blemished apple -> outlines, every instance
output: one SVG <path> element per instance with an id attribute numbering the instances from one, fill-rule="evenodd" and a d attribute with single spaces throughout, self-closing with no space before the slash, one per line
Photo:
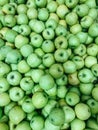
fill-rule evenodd
<path id="1" fill-rule="evenodd" d="M 98 130 L 98 0 L 0 0 L 0 130 L 67 130 Z"/>

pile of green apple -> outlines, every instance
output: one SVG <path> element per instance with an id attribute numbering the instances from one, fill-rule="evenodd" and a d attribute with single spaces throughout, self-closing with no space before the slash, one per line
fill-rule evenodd
<path id="1" fill-rule="evenodd" d="M 98 7 L 98 0 L 0 0 L 0 130 L 98 130 Z"/>

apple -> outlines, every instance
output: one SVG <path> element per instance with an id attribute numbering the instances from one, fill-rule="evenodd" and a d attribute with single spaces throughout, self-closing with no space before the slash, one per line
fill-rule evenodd
<path id="1" fill-rule="evenodd" d="M 58 25 L 55 30 L 56 35 L 59 36 L 66 36 L 67 34 L 67 30 L 63 25 L 59 24 Z"/>
<path id="2" fill-rule="evenodd" d="M 24 57 L 28 57 L 33 51 L 33 47 L 29 44 L 25 44 L 27 45 L 23 45 L 20 49 L 21 55 Z"/>
<path id="3" fill-rule="evenodd" d="M 15 130 L 31 130 L 31 129 L 30 125 L 28 121 L 23 121 L 19 123 L 15 128 Z"/>
<path id="4" fill-rule="evenodd" d="M 94 76 L 91 70 L 87 68 L 83 68 L 83 69 L 79 71 L 78 76 L 79 80 L 84 83 L 91 83 L 93 80 Z"/>
<path id="5" fill-rule="evenodd" d="M 87 127 L 91 128 L 92 129 L 98 129 L 98 125 L 96 120 L 92 118 L 88 120 L 87 123 Z"/>
<path id="6" fill-rule="evenodd" d="M 3 107 L 9 104 L 11 100 L 10 101 L 10 97 L 8 93 L 6 92 L 2 92 L 4 93 L 0 93 L 0 107 Z"/>
<path id="7" fill-rule="evenodd" d="M 47 6 L 46 6 L 49 11 L 49 12 L 54 13 L 52 12 L 56 12 L 58 5 L 56 1 L 49 1 L 51 2 L 47 3 Z"/>
<path id="8" fill-rule="evenodd" d="M 66 95 L 67 91 L 68 91 L 66 86 L 58 86 L 57 91 L 57 97 L 62 98 L 64 98 Z"/>
<path id="9" fill-rule="evenodd" d="M 70 73 L 74 73 L 75 72 L 77 68 L 76 69 L 76 64 L 72 61 L 71 60 L 67 60 L 63 65 L 65 73 L 70 74 Z"/>
<path id="10" fill-rule="evenodd" d="M 45 126 L 44 126 L 43 130 L 51 130 L 49 129 L 54 130 L 60 130 L 61 126 L 59 126 L 55 125 L 50 122 L 49 118 L 50 117 L 46 118 L 45 122 Z"/>
<path id="11" fill-rule="evenodd" d="M 6 63 L 11 64 L 15 64 L 19 62 L 20 60 L 21 62 L 22 57 L 21 53 L 16 49 L 13 49 L 9 52 L 8 52 L 5 59 Z"/>
<path id="12" fill-rule="evenodd" d="M 77 103 L 79 103 L 80 99 L 79 95 L 77 93 L 73 92 L 69 92 L 71 91 L 67 92 L 65 97 L 66 103 L 70 106 L 76 106 Z"/>
<path id="13" fill-rule="evenodd" d="M 24 112 L 20 106 L 17 105 L 13 107 L 9 112 L 9 118 L 12 123 L 16 125 L 20 123 L 26 116 L 25 112 Z M 13 117 L 13 115 L 14 115 L 14 116 Z"/>
<path id="14" fill-rule="evenodd" d="M 47 2 L 46 0 L 42 0 L 38 1 L 40 0 L 35 0 L 35 4 L 38 5 L 36 6 L 41 8 L 46 6 Z"/>
<path id="15" fill-rule="evenodd" d="M 6 78 L 2 77 L 4 78 L 0 78 L 0 93 L 7 92 L 5 91 L 9 90 L 10 86 Z"/>
<path id="16" fill-rule="evenodd" d="M 0 129 L 3 130 L 9 130 L 9 126 L 5 123 L 0 123 Z"/>
<path id="17" fill-rule="evenodd" d="M 73 108 L 70 107 L 66 105 L 66 106 L 63 107 L 63 108 L 65 115 L 65 123 L 69 123 L 73 121 L 75 118 L 75 113 L 73 109 Z"/>
<path id="18" fill-rule="evenodd" d="M 93 114 L 97 114 L 98 112 L 98 108 L 97 110 L 98 104 L 98 103 L 95 99 L 91 98 L 87 100 L 87 103 L 91 110 L 92 115 Z"/>
<path id="19" fill-rule="evenodd" d="M 97 64 L 97 60 L 96 57 L 92 56 L 87 56 L 85 59 L 84 63 L 87 68 L 91 68 L 93 65 Z"/>
<path id="20" fill-rule="evenodd" d="M 32 79 L 35 83 L 39 83 L 39 81 L 42 75 L 44 75 L 44 71 L 41 69 L 33 69 L 31 73 L 31 77 Z"/>
<path id="21" fill-rule="evenodd" d="M 21 73 L 23 74 L 29 71 L 30 70 L 30 66 L 27 64 L 26 60 L 22 60 L 18 63 L 17 68 L 17 70 Z"/>
<path id="22" fill-rule="evenodd" d="M 61 77 L 56 79 L 56 84 L 60 86 L 67 85 L 68 81 L 68 79 L 67 75 L 63 74 Z"/>
<path id="23" fill-rule="evenodd" d="M 26 13 L 28 9 L 26 5 L 24 4 L 19 4 L 16 9 L 17 9 L 17 13 L 19 14 L 22 13 Z"/>
<path id="24" fill-rule="evenodd" d="M 62 108 L 53 108 L 50 113 L 49 115 L 49 119 L 50 123 L 54 124 L 52 125 L 60 126 L 64 123 L 65 117 L 64 116 L 64 112 Z"/>
<path id="25" fill-rule="evenodd" d="M 23 36 L 27 36 L 30 35 L 31 31 L 31 29 L 28 25 L 22 24 L 24 25 L 20 25 L 19 28 L 19 33 L 23 35 Z"/>
<path id="26" fill-rule="evenodd" d="M 7 80 L 9 84 L 14 86 L 19 85 L 22 78 L 21 72 L 20 74 L 18 71 L 12 71 L 10 72 L 9 72 L 7 76 Z"/>
<path id="27" fill-rule="evenodd" d="M 41 46 L 43 51 L 46 53 L 49 53 L 54 52 L 55 48 L 54 44 L 52 40 L 45 40 L 44 42 L 43 40 L 42 46 Z"/>
<path id="28" fill-rule="evenodd" d="M 77 130 L 75 129 L 80 130 L 81 130 L 85 129 L 86 125 L 85 121 L 81 120 L 77 118 L 75 118 L 71 123 L 71 130 Z"/>
<path id="29" fill-rule="evenodd" d="M 80 82 L 78 78 L 78 72 L 77 71 L 71 74 L 68 74 L 68 83 L 74 86 L 75 85 L 79 85 Z"/>
<path id="30" fill-rule="evenodd" d="M 88 32 L 91 37 L 95 37 L 98 36 L 98 32 L 97 27 L 98 29 L 98 24 L 97 23 L 93 23 L 89 28 Z"/>
<path id="31" fill-rule="evenodd" d="M 34 106 L 36 109 L 40 109 L 44 107 L 47 103 L 48 101 L 48 97 L 46 93 L 42 91 L 38 91 L 34 93 L 32 97 L 32 102 Z"/>
<path id="32" fill-rule="evenodd" d="M 50 99 L 42 110 L 42 115 L 43 113 L 44 117 L 47 117 L 50 113 L 50 112 L 57 104 L 57 102 L 55 100 L 51 99 Z"/>
<path id="33" fill-rule="evenodd" d="M 75 107 L 75 111 L 77 118 L 79 118 L 81 120 L 85 120 L 89 119 L 90 115 L 91 117 L 91 112 L 90 107 L 86 104 L 79 102 L 81 103 L 76 104 Z M 85 113 L 85 114 L 84 115 L 84 113 Z"/>
<path id="34" fill-rule="evenodd" d="M 78 0 L 70 0 L 72 1 L 68 0 L 65 0 L 65 4 L 66 4 L 68 8 L 73 8 L 78 4 Z"/>
<path id="35" fill-rule="evenodd" d="M 41 63 L 41 59 L 37 54 L 33 53 L 31 53 L 27 58 L 27 62 L 30 67 L 33 68 L 38 67 Z"/>
<path id="36" fill-rule="evenodd" d="M 17 24 L 21 25 L 24 24 L 28 24 L 29 21 L 27 15 L 24 13 L 20 14 L 22 13 L 18 14 L 17 19 Z"/>
<path id="37" fill-rule="evenodd" d="M 36 4 L 34 0 L 27 0 L 26 5 L 28 8 L 36 8 Z"/>
<path id="38" fill-rule="evenodd" d="M 49 90 L 50 89 L 54 86 L 55 82 L 53 78 L 50 74 L 45 74 L 41 76 L 39 82 L 40 87 L 45 90 Z"/>
<path id="39" fill-rule="evenodd" d="M 32 113 L 30 112 L 34 111 L 35 108 L 32 102 L 32 99 L 28 97 L 29 98 L 27 98 L 23 101 L 22 106 L 23 111 L 27 113 Z"/>
<path id="40" fill-rule="evenodd" d="M 47 20 L 49 16 L 49 12 L 47 8 L 42 8 L 38 10 L 38 19 L 42 21 L 47 21 Z"/>
<path id="41" fill-rule="evenodd" d="M 57 25 L 57 21 L 55 19 L 51 18 L 47 19 L 47 21 L 45 23 L 46 28 L 51 27 L 52 29 L 56 29 Z M 53 0 L 52 2 L 54 2 Z"/>
<path id="42" fill-rule="evenodd" d="M 80 83 L 79 86 L 80 92 L 85 95 L 90 95 L 94 86 L 92 83 Z"/>
<path id="43" fill-rule="evenodd" d="M 54 42 L 56 49 L 62 48 L 67 49 L 68 45 L 68 43 L 67 39 L 63 36 L 62 35 L 57 37 L 56 37 Z"/>
<path id="44" fill-rule="evenodd" d="M 93 88 L 92 91 L 92 96 L 97 102 L 98 100 L 98 87 L 97 86 Z"/>
<path id="45" fill-rule="evenodd" d="M 76 13 L 75 12 L 71 12 L 69 13 L 65 16 L 66 22 L 67 24 L 71 26 L 77 23 L 78 17 Z"/>
<path id="46" fill-rule="evenodd" d="M 24 95 L 24 92 L 21 88 L 17 87 L 12 87 L 14 88 L 10 88 L 9 93 L 10 99 L 15 102 L 16 102 L 22 99 Z"/>

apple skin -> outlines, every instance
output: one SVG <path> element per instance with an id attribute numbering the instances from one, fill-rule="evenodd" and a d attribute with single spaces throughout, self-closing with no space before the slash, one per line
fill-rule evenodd
<path id="1" fill-rule="evenodd" d="M 21 107 L 16 105 L 16 106 L 12 108 L 9 112 L 9 118 L 12 123 L 17 125 L 18 124 L 23 120 L 26 116 L 25 112 L 23 111 Z M 13 115 L 14 115 L 14 116 L 13 117 Z"/>
<path id="2" fill-rule="evenodd" d="M 15 130 L 31 130 L 31 129 L 30 125 L 28 121 L 22 121 L 22 122 L 18 124 L 15 128 Z"/>
<path id="3" fill-rule="evenodd" d="M 0 123 L 0 129 L 3 130 L 9 130 L 9 126 L 5 123 L 3 122 L 4 123 Z"/>
<path id="4" fill-rule="evenodd" d="M 89 119 L 91 115 L 91 111 L 89 106 L 86 104 L 82 103 L 78 103 L 75 107 L 75 111 L 77 118 L 79 118 L 81 120 L 85 120 Z M 84 114 L 85 112 L 85 116 Z"/>
<path id="5" fill-rule="evenodd" d="M 42 91 L 38 91 L 34 93 L 32 97 L 32 102 L 35 108 L 40 109 L 44 107 L 47 103 L 48 102 L 48 98 L 46 93 Z"/>

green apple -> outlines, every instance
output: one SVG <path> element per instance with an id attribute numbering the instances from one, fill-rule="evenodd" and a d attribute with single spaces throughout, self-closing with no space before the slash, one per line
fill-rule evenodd
<path id="1" fill-rule="evenodd" d="M 67 50 L 66 50 L 63 48 L 59 48 L 55 51 L 54 56 L 54 57 L 57 62 L 61 62 L 62 63 L 68 60 L 69 56 Z"/>
<path id="2" fill-rule="evenodd" d="M 65 123 L 68 123 L 73 122 L 71 121 L 75 119 L 75 113 L 73 109 L 74 108 L 72 108 L 68 106 L 64 106 L 63 108 L 65 116 Z"/>
<path id="3" fill-rule="evenodd" d="M 52 29 L 56 29 L 57 25 L 57 21 L 55 19 L 51 18 L 47 19 L 47 21 L 45 23 L 46 28 L 51 27 Z M 53 2 L 54 2 L 54 1 L 53 0 Z"/>
<path id="4" fill-rule="evenodd" d="M 78 70 L 83 68 L 84 66 L 84 59 L 80 56 L 73 56 L 72 61 L 75 63 Z"/>
<path id="5" fill-rule="evenodd" d="M 28 9 L 26 5 L 24 4 L 21 4 L 17 5 L 17 13 L 19 14 L 26 13 Z"/>
<path id="6" fill-rule="evenodd" d="M 67 34 L 67 30 L 63 25 L 59 24 L 58 25 L 55 30 L 56 35 L 59 36 L 66 36 Z"/>
<path id="7" fill-rule="evenodd" d="M 80 83 L 79 86 L 80 92 L 85 95 L 90 95 L 94 86 L 92 83 Z"/>
<path id="8" fill-rule="evenodd" d="M 96 56 L 98 52 L 98 45 L 93 43 L 93 44 L 88 45 L 87 50 L 87 54 L 91 56 Z"/>
<path id="9" fill-rule="evenodd" d="M 92 118 L 90 119 L 88 119 L 87 123 L 87 127 L 91 128 L 92 129 L 96 129 L 97 130 L 98 128 L 98 124 L 96 120 Z"/>
<path id="10" fill-rule="evenodd" d="M 49 118 L 46 118 L 45 122 L 45 126 L 43 130 L 51 130 L 49 129 L 54 130 L 60 130 L 61 126 L 59 126 L 55 125 L 50 122 Z"/>
<path id="11" fill-rule="evenodd" d="M 75 111 L 77 118 L 79 118 L 81 120 L 85 120 L 89 119 L 91 115 L 91 111 L 89 106 L 87 104 L 83 103 L 79 102 L 81 103 L 76 104 L 75 107 Z M 84 115 L 84 113 L 85 113 L 85 114 Z"/>
<path id="12" fill-rule="evenodd" d="M 56 64 L 51 65 L 49 69 L 49 73 L 53 76 L 52 77 L 56 79 L 61 77 L 63 74 L 64 73 L 63 66 L 60 64 L 54 63 Z"/>
<path id="13" fill-rule="evenodd" d="M 89 7 L 85 4 L 81 4 L 76 6 L 76 11 L 79 17 L 81 17 L 86 16 L 89 12 Z"/>
<path id="14" fill-rule="evenodd" d="M 71 123 L 71 130 L 84 130 L 86 126 L 86 125 L 85 121 L 81 120 L 77 118 L 75 118 Z"/>
<path id="15" fill-rule="evenodd" d="M 42 115 L 43 113 L 44 117 L 47 117 L 50 113 L 53 108 L 57 105 L 57 101 L 56 101 L 52 99 L 50 99 L 42 110 Z"/>
<path id="16" fill-rule="evenodd" d="M 56 37 L 54 41 L 54 42 L 56 49 L 62 48 L 67 49 L 68 45 L 68 41 L 67 41 L 66 37 L 65 37 L 61 35 L 61 36 Z"/>
<path id="17" fill-rule="evenodd" d="M 32 102 L 32 99 L 28 97 L 23 101 L 22 106 L 23 111 L 27 113 L 32 113 L 30 112 L 34 111 L 35 108 Z"/>
<path id="18" fill-rule="evenodd" d="M 91 83 L 93 80 L 94 76 L 91 70 L 87 68 L 82 68 L 84 69 L 79 70 L 78 75 L 79 80 L 84 83 Z"/>
<path id="19" fill-rule="evenodd" d="M 0 77 L 0 93 L 7 92 L 5 91 L 9 90 L 10 86 L 6 78 L 2 77 L 1 79 Z"/>
<path id="20" fill-rule="evenodd" d="M 29 19 L 36 19 L 38 15 L 38 12 L 36 8 L 28 8 L 27 13 L 27 15 Z"/>
<path id="21" fill-rule="evenodd" d="M 79 95 L 77 93 L 73 92 L 69 92 L 71 91 L 67 92 L 66 96 L 65 97 L 66 103 L 70 106 L 75 106 L 78 102 L 79 104 L 80 99 Z"/>
<path id="22" fill-rule="evenodd" d="M 9 118 L 12 123 L 17 125 L 18 124 L 23 120 L 26 116 L 25 112 L 23 111 L 21 107 L 17 105 L 18 106 L 14 106 L 9 112 Z M 14 115 L 14 116 L 13 117 L 13 115 Z"/>
<path id="23" fill-rule="evenodd" d="M 24 24 L 28 24 L 29 21 L 27 15 L 25 13 L 21 13 L 17 15 L 17 24 L 21 25 Z"/>
<path id="24" fill-rule="evenodd" d="M 20 54 L 19 50 L 15 49 L 12 49 L 11 51 L 7 53 L 5 60 L 8 64 L 15 64 L 21 61 L 22 57 L 21 52 Z"/>
<path id="25" fill-rule="evenodd" d="M 78 17 L 76 13 L 75 12 L 71 12 L 69 13 L 65 16 L 66 22 L 67 24 L 71 26 L 77 23 L 78 19 Z"/>
<path id="26" fill-rule="evenodd" d="M 35 33 L 31 38 L 31 45 L 35 47 L 40 47 L 42 45 L 43 41 L 43 37 L 39 34 L 37 34 Z"/>
<path id="27" fill-rule="evenodd" d="M 22 75 L 17 71 L 13 71 L 9 72 L 7 76 L 7 80 L 9 84 L 14 86 L 19 85 L 22 78 Z"/>
<path id="28" fill-rule="evenodd" d="M 27 58 L 27 62 L 30 67 L 33 68 L 38 67 L 41 63 L 41 59 L 37 54 L 33 53 L 31 53 Z"/>
<path id="29" fill-rule="evenodd" d="M 56 84 L 60 86 L 67 85 L 68 81 L 68 79 L 67 75 L 63 74 L 61 77 L 56 79 Z"/>
<path id="30" fill-rule="evenodd" d="M 5 123 L 0 123 L 0 129 L 3 130 L 9 130 L 9 126 Z"/>
<path id="31" fill-rule="evenodd" d="M 19 101 L 20 100 L 24 97 L 24 92 L 21 88 L 17 87 L 12 87 L 14 88 L 10 88 L 9 93 L 10 99 L 15 102 Z"/>
<path id="32" fill-rule="evenodd" d="M 25 74 L 23 73 L 27 73 L 30 69 L 30 67 L 27 63 L 26 60 L 22 60 L 18 63 L 17 68 L 19 72 Z"/>
<path id="33" fill-rule="evenodd" d="M 49 1 L 51 2 L 47 3 L 47 6 L 46 6 L 50 13 L 56 12 L 58 5 L 56 1 Z"/>
<path id="34" fill-rule="evenodd" d="M 74 85 L 72 86 L 76 85 L 79 85 L 80 82 L 78 78 L 78 72 L 77 71 L 71 74 L 68 74 L 68 80 L 69 84 Z"/>
<path id="35" fill-rule="evenodd" d="M 65 73 L 70 74 L 70 73 L 74 73 L 75 72 L 77 68 L 76 69 L 76 64 L 72 61 L 71 60 L 67 60 L 63 65 Z"/>
<path id="36" fill-rule="evenodd" d="M 26 76 L 22 78 L 20 82 L 20 88 L 21 86 L 22 90 L 27 91 L 32 90 L 34 87 L 34 81 L 30 78 L 32 77 Z"/>
<path id="37" fill-rule="evenodd" d="M 97 86 L 93 88 L 92 91 L 92 96 L 97 102 L 98 100 L 98 87 Z"/>
<path id="38" fill-rule="evenodd" d="M 52 40 L 44 40 L 41 47 L 42 47 L 42 49 L 45 53 L 49 53 L 54 52 L 55 48 L 54 43 Z"/>
<path id="39" fill-rule="evenodd" d="M 98 106 L 98 101 L 94 100 L 96 99 L 91 98 L 87 100 L 87 103 L 91 110 L 92 115 L 93 114 L 97 114 L 98 112 L 98 108 L 97 110 Z"/>
<path id="40" fill-rule="evenodd" d="M 31 29 L 28 25 L 22 24 L 24 25 L 20 25 L 19 28 L 19 33 L 23 35 L 23 36 L 27 36 L 30 35 L 31 31 Z"/>
<path id="41" fill-rule="evenodd" d="M 84 63 L 87 68 L 91 68 L 93 65 L 97 64 L 97 58 L 93 56 L 87 56 L 85 59 Z"/>
<path id="42" fill-rule="evenodd" d="M 3 107 L 9 104 L 11 100 L 10 101 L 10 97 L 8 93 L 6 92 L 2 92 L 4 93 L 0 93 L 0 107 Z"/>
<path id="43" fill-rule="evenodd" d="M 42 0 L 38 1 L 40 0 L 35 0 L 36 7 L 37 6 L 41 8 L 46 6 L 47 2 L 46 0 Z"/>
<path id="44" fill-rule="evenodd" d="M 28 44 L 24 45 L 20 48 L 21 55 L 24 57 L 28 57 L 33 51 L 33 49 L 32 45 Z"/>
<path id="45" fill-rule="evenodd" d="M 42 21 L 47 21 L 47 20 L 49 16 L 49 12 L 47 8 L 40 8 L 38 11 L 38 19 Z"/>
<path id="46" fill-rule="evenodd" d="M 40 78 L 43 74 L 44 76 L 44 71 L 40 69 L 33 69 L 31 75 L 32 80 L 36 83 L 39 83 Z"/>
<path id="47" fill-rule="evenodd" d="M 66 86 L 58 86 L 57 89 L 57 97 L 62 98 L 64 98 L 66 95 L 67 91 L 68 91 Z"/>
<path id="48" fill-rule="evenodd" d="M 15 130 L 31 130 L 31 129 L 30 125 L 28 121 L 23 121 L 19 123 L 15 128 Z"/>
<path id="49" fill-rule="evenodd" d="M 32 97 L 32 102 L 34 106 L 36 109 L 40 109 L 44 107 L 47 103 L 48 102 L 48 98 L 45 92 L 41 91 L 38 91 L 34 93 Z"/>
<path id="50" fill-rule="evenodd" d="M 78 47 L 73 50 L 74 52 L 74 54 L 76 54 L 80 56 L 84 56 L 86 53 L 86 46 L 84 44 L 80 44 Z"/>
<path id="51" fill-rule="evenodd" d="M 4 114 L 8 116 L 10 110 L 15 106 L 16 106 L 17 103 L 12 101 L 13 102 L 11 102 L 7 105 L 4 107 Z"/>
<path id="52" fill-rule="evenodd" d="M 97 72 L 98 68 L 97 70 L 98 66 L 98 64 L 94 64 L 91 68 L 91 70 L 95 77 L 96 76 L 98 75 L 98 70 Z"/>
<path id="53" fill-rule="evenodd" d="M 98 36 L 98 24 L 97 23 L 93 23 L 89 28 L 88 32 L 91 37 L 94 37 Z"/>
<path id="54" fill-rule="evenodd" d="M 42 59 L 43 64 L 45 67 L 49 67 L 53 64 L 55 63 L 55 59 L 52 53 L 48 53 L 44 54 L 44 55 Z"/>
<path id="55" fill-rule="evenodd" d="M 68 8 L 73 8 L 78 4 L 78 0 L 70 0 L 72 1 L 69 0 L 65 0 L 65 3 Z"/>
<path id="56" fill-rule="evenodd" d="M 53 77 L 49 74 L 45 74 L 41 76 L 39 82 L 40 87 L 45 90 L 49 90 L 50 89 L 54 86 L 55 82 Z"/>
<path id="57" fill-rule="evenodd" d="M 61 126 L 63 124 L 64 124 L 65 119 L 64 114 L 64 110 L 61 108 L 53 108 L 50 113 L 49 115 L 49 119 L 50 123 L 54 124 L 52 125 Z"/>
<path id="58" fill-rule="evenodd" d="M 66 5 L 62 4 L 60 4 L 57 8 L 56 12 L 59 17 L 59 18 L 64 19 L 65 15 L 70 12 L 69 11 L 69 10 Z"/>
<path id="59" fill-rule="evenodd" d="M 2 77 L 7 74 L 11 71 L 11 69 L 9 65 L 1 61 L 0 62 L 0 77 Z"/>

